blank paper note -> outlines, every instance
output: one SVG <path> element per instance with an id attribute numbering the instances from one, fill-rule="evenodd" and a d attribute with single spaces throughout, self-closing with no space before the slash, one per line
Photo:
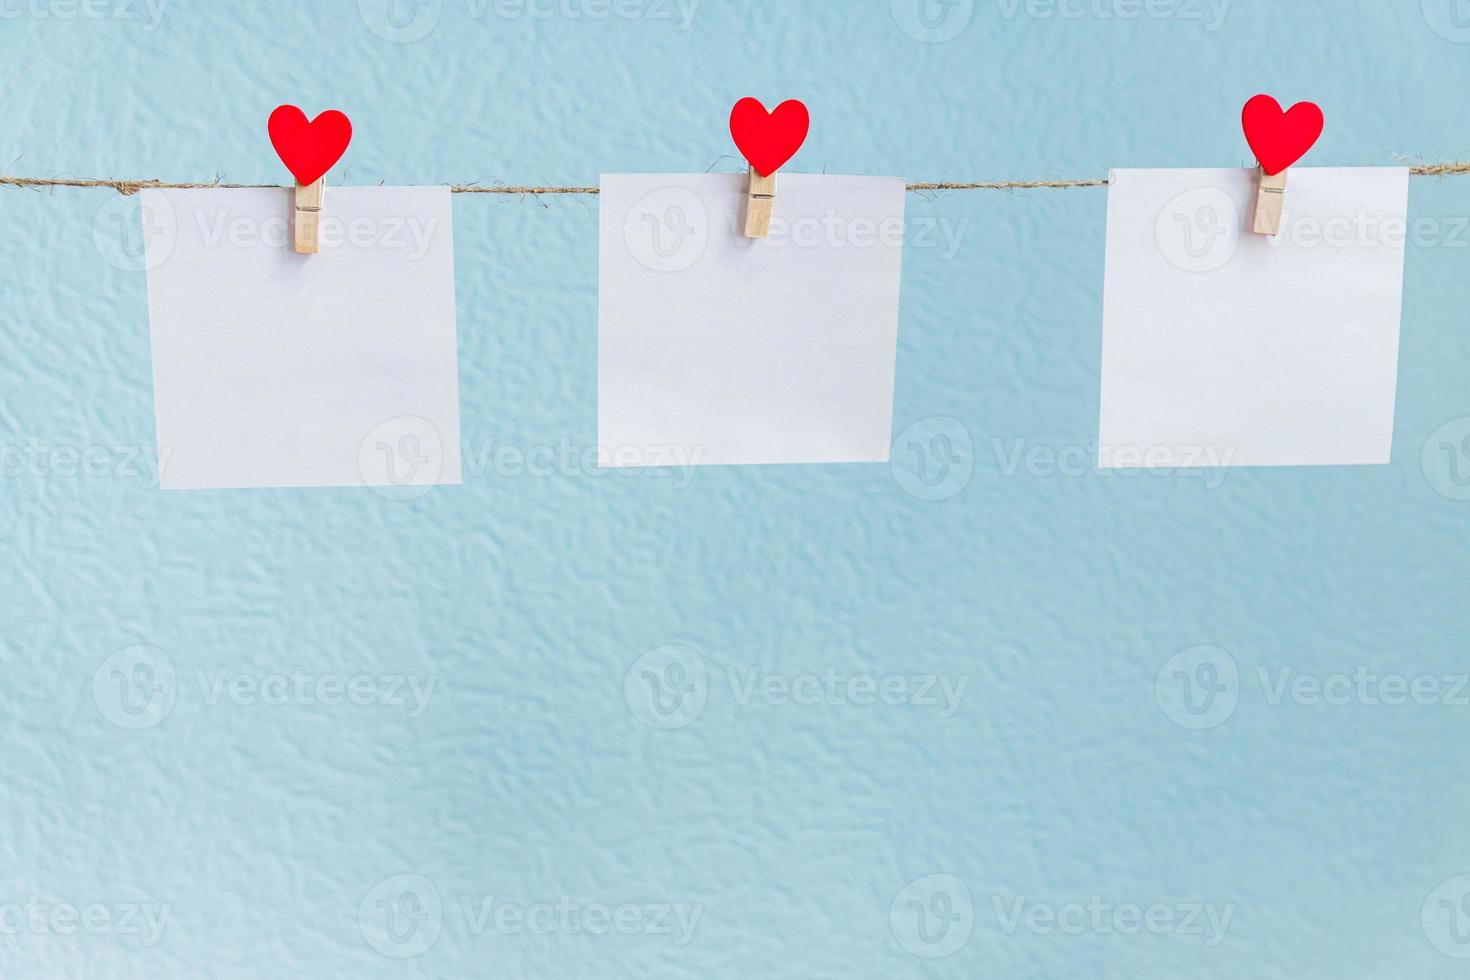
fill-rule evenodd
<path id="1" fill-rule="evenodd" d="M 157 434 L 165 489 L 360 486 L 409 487 L 461 482 L 452 213 L 448 188 L 328 188 L 318 255 L 298 255 L 292 249 L 289 221 L 294 193 L 284 189 L 145 190 L 143 200 Z"/>
<path id="2" fill-rule="evenodd" d="M 1104 311 L 1099 465 L 1103 468 L 1387 464 L 1391 455 L 1407 216 L 1408 170 L 1397 168 L 1291 168 L 1282 235 L 1272 238 L 1251 233 L 1258 171 L 1245 169 L 1114 170 L 1109 191 Z"/>
<path id="3" fill-rule="evenodd" d="M 889 457 L 904 221 L 904 181 L 895 178 L 780 175 L 770 239 L 754 240 L 742 236 L 746 175 L 604 175 L 601 190 L 598 425 L 602 457 L 614 466 L 660 466 L 670 457 L 701 464 L 754 464 L 884 462 Z"/>

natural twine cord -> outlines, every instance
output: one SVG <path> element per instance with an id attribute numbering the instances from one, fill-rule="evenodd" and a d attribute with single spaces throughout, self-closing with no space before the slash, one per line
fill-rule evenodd
<path id="1" fill-rule="evenodd" d="M 150 180 L 59 178 L 35 178 L 0 175 L 0 185 L 27 188 L 69 187 L 78 188 L 112 188 L 126 197 L 145 189 L 279 189 L 281 185 L 227 183 L 219 181 L 203 183 L 181 183 Z M 1054 189 L 1086 188 L 1107 186 L 1108 179 L 1095 179 L 953 182 L 920 182 L 907 184 L 906 189 L 911 192 L 944 191 Z M 599 187 L 575 186 L 556 186 L 452 184 L 449 191 L 456 194 L 492 194 L 522 196 L 561 195 L 598 195 Z M 1470 162 L 1417 165 L 1409 169 L 1413 176 L 1453 176 L 1470 174 Z"/>
<path id="2" fill-rule="evenodd" d="M 0 175 L 0 185 L 30 188 L 65 187 L 92 188 L 111 188 L 126 196 L 133 195 L 145 188 L 164 189 L 281 189 L 281 185 L 228 183 L 219 181 L 204 183 L 178 183 L 149 180 L 17 177 Z M 1064 188 L 1106 186 L 1107 179 L 1080 180 L 979 182 L 933 182 L 908 184 L 906 189 L 910 191 Z M 458 194 L 493 194 L 523 196 L 558 195 L 598 195 L 599 187 L 569 186 L 450 184 L 450 192 Z M 1470 164 L 1465 164 L 1465 172 L 1470 172 Z"/>

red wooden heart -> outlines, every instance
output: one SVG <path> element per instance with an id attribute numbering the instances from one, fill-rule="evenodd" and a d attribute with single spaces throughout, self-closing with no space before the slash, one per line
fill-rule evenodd
<path id="1" fill-rule="evenodd" d="M 340 111 L 328 110 L 309 122 L 303 111 L 294 105 L 282 105 L 271 114 L 268 124 L 270 139 L 282 161 L 300 184 L 310 185 L 325 175 L 344 156 L 352 136 L 352 126 L 347 116 Z"/>
<path id="2" fill-rule="evenodd" d="M 1322 110 L 1315 103 L 1301 102 L 1284 112 L 1274 97 L 1264 94 L 1253 97 L 1243 108 L 1243 125 L 1248 142 L 1265 172 L 1270 175 L 1278 174 L 1299 161 L 1317 141 L 1323 132 L 1325 122 Z"/>
<path id="3" fill-rule="evenodd" d="M 810 117 L 806 106 L 800 101 L 790 100 L 783 103 L 773 112 L 768 113 L 761 102 L 754 98 L 745 98 L 736 104 L 730 118 L 731 132 L 737 146 L 756 172 L 763 176 L 770 176 L 793 157 L 805 141 L 810 127 Z"/>

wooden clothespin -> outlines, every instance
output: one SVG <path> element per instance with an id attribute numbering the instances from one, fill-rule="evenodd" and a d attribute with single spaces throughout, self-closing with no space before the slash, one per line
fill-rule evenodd
<path id="1" fill-rule="evenodd" d="M 777 191 L 777 175 L 763 176 L 752 167 L 749 174 L 745 227 L 744 233 L 746 238 L 768 238 L 769 234 Z"/>
<path id="2" fill-rule="evenodd" d="M 1322 111 L 1315 103 L 1303 102 L 1284 112 L 1275 98 L 1262 94 L 1254 97 L 1246 104 L 1243 113 L 1243 126 L 1247 139 L 1261 167 L 1253 224 L 1255 234 L 1275 236 L 1281 231 L 1288 180 L 1287 169 L 1300 160 L 1320 138 L 1325 122 Z"/>
<path id="3" fill-rule="evenodd" d="M 321 215 L 324 205 L 325 177 L 307 185 L 297 183 L 295 191 L 294 222 L 294 249 L 299 254 L 317 254 L 319 250 L 319 235 Z"/>
<path id="4" fill-rule="evenodd" d="M 325 193 L 325 174 L 343 157 L 352 137 L 352 127 L 347 115 L 331 109 L 310 122 L 298 107 L 283 104 L 272 113 L 268 125 L 271 140 L 278 154 L 296 179 L 293 214 L 294 250 L 301 254 L 318 254 L 320 229 Z"/>
<path id="5" fill-rule="evenodd" d="M 767 112 L 762 103 L 754 98 L 745 98 L 736 104 L 731 115 L 730 128 L 737 146 L 750 164 L 744 232 L 746 238 L 765 238 L 769 236 L 777 194 L 777 171 L 795 155 L 805 141 L 810 128 L 810 115 L 804 104 L 796 100 L 785 101 L 773 112 Z"/>
<path id="6" fill-rule="evenodd" d="M 1274 236 L 1280 233 L 1288 179 L 1287 170 L 1274 175 L 1266 173 L 1263 169 L 1260 173 L 1254 218 L 1253 229 L 1256 234 Z"/>

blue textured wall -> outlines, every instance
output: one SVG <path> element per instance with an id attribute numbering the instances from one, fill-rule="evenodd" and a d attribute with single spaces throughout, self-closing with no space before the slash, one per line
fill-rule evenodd
<path id="1" fill-rule="evenodd" d="M 160 494 L 133 455 L 154 439 L 144 281 L 125 251 L 138 203 L 104 190 L 0 191 L 0 531 L 0 733 L 0 971 L 6 978 L 779 977 L 1462 977 L 1470 950 L 1465 695 L 1470 457 L 1469 180 L 1414 180 L 1411 209 L 1431 230 L 1409 250 L 1397 436 L 1392 467 L 1130 476 L 1073 468 L 1096 434 L 1105 191 L 911 195 L 895 414 L 896 464 L 596 475 L 575 450 L 533 475 L 516 462 L 541 447 L 586 449 L 595 437 L 596 207 L 592 199 L 455 199 L 466 485 L 399 502 L 365 491 Z M 357 127 L 347 182 L 595 182 L 600 171 L 702 171 L 731 151 L 724 121 L 737 96 L 805 98 L 817 122 L 797 169 L 935 179 L 1103 176 L 1107 167 L 1242 165 L 1239 105 L 1258 90 L 1322 103 L 1330 123 L 1312 163 L 1381 164 L 1469 152 L 1470 37 L 1448 0 L 1237 0 L 1222 11 L 1195 0 L 1069 0 L 1063 5 L 965 0 L 925 33 L 908 1 L 702 0 L 685 31 L 666 0 L 537 0 L 536 9 L 457 0 L 405 6 L 397 34 L 378 2 L 170 0 L 156 20 L 141 0 L 0 0 L 0 159 L 11 173 L 280 181 L 263 125 L 278 102 L 348 109 Z M 965 687 L 954 712 L 914 694 L 930 675 Z M 1275 688 L 1282 677 L 1326 680 L 1339 704 Z M 1367 679 L 1360 672 L 1419 684 L 1409 704 Z M 1182 704 L 1175 669 L 1214 692 Z M 796 681 L 802 703 L 787 703 L 769 677 Z"/>

